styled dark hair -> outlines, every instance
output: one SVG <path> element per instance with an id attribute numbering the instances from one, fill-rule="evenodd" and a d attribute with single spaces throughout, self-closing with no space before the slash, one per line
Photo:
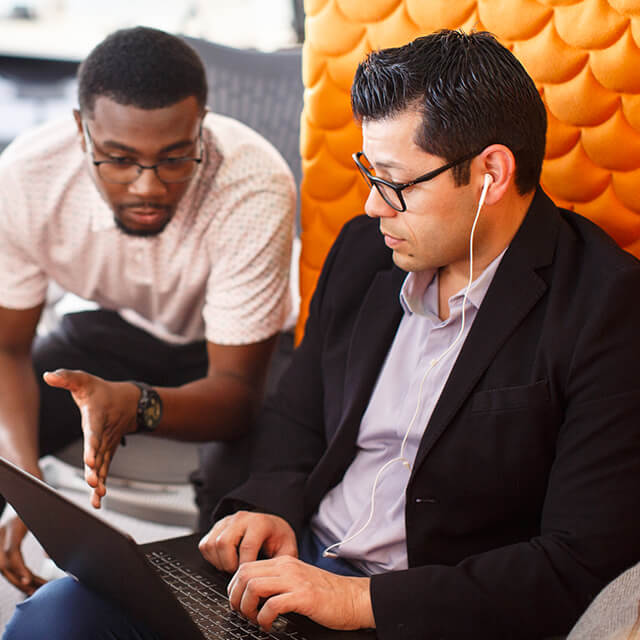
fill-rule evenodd
<path id="1" fill-rule="evenodd" d="M 538 185 L 544 156 L 547 121 L 546 110 L 534 83 L 516 57 L 487 32 L 465 33 L 458 31 L 443 30 L 419 38 L 401 47 L 384 49 L 370 53 L 357 69 L 351 91 L 351 103 L 354 116 L 360 121 L 392 117 L 409 108 L 422 110 L 422 124 L 416 133 L 416 143 L 428 153 L 453 161 L 470 153 L 479 152 L 490 144 L 503 144 L 511 150 L 516 160 L 515 184 L 520 194 L 530 193 Z M 456 185 L 467 184 L 470 176 L 470 160 L 452 169 Z"/>
<path id="2" fill-rule="evenodd" d="M 154 109 L 170 106 L 193 95 L 202 109 L 206 106 L 208 88 L 204 66 L 197 53 L 180 38 L 159 30 L 145 27 L 117 30 L 95 47 L 80 66 L 78 72 L 78 96 L 81 113 L 92 115 L 97 96 L 105 96 L 122 105 L 129 105 L 144 109 Z"/>

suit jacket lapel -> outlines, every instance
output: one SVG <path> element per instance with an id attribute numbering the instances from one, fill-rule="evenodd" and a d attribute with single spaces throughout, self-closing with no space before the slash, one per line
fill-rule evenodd
<path id="1" fill-rule="evenodd" d="M 355 445 L 362 417 L 393 340 L 403 313 L 398 296 L 406 273 L 395 267 L 377 273 L 361 305 L 353 329 L 348 350 L 344 381 L 342 419 L 323 457 L 312 474 L 314 480 L 328 472 L 331 476 L 327 482 L 332 485 L 339 480 L 355 455 Z M 326 488 L 325 482 L 318 483 L 311 481 L 309 485 Z M 309 498 L 313 504 L 313 497 Z"/>
<path id="2" fill-rule="evenodd" d="M 363 414 L 394 338 L 403 312 L 399 299 L 399 293 L 406 273 L 397 268 L 379 273 L 374 280 L 360 309 L 351 338 L 345 371 L 343 424 L 355 415 L 358 425 Z"/>
<path id="3" fill-rule="evenodd" d="M 539 188 L 525 219 L 502 260 L 435 408 L 421 442 L 414 468 L 418 468 L 432 447 L 466 400 L 504 342 L 544 294 L 548 286 L 535 270 L 552 262 L 558 230 L 559 217 L 553 204 Z"/>

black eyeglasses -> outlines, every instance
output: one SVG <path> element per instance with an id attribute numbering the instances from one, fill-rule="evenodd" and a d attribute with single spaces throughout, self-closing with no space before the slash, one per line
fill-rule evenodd
<path id="1" fill-rule="evenodd" d="M 99 177 L 106 182 L 125 185 L 131 184 L 137 180 L 144 170 L 153 170 L 160 181 L 168 184 L 185 182 L 192 178 L 203 158 L 202 131 L 202 124 L 198 136 L 201 157 L 186 157 L 168 158 L 151 165 L 144 165 L 128 158 L 105 160 L 96 160 L 94 152 L 96 146 L 91 137 L 87 124 L 83 121 L 83 127 L 88 143 L 93 165 L 96 167 Z"/>
<path id="2" fill-rule="evenodd" d="M 460 158 L 448 163 L 409 182 L 403 183 L 396 183 L 379 178 L 373 174 L 374 169 L 362 151 L 352 154 L 353 159 L 364 179 L 370 188 L 375 187 L 382 198 L 390 207 L 399 212 L 404 212 L 407 208 L 402 192 L 405 189 L 414 185 L 431 180 L 447 170 L 456 166 L 476 156 L 479 152 L 470 153 Z M 360 160 L 364 159 L 366 165 Z"/>

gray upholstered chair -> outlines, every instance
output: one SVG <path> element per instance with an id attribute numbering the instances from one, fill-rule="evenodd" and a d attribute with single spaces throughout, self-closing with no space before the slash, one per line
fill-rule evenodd
<path id="1" fill-rule="evenodd" d="M 578 621 L 568 636 L 566 640 L 640 640 L 640 562 L 624 572 L 603 589 L 594 600 Z"/>
<path id="2" fill-rule="evenodd" d="M 195 38 L 185 37 L 186 41 L 199 53 L 206 67 L 209 86 L 208 103 L 211 111 L 236 118 L 261 134 L 279 150 L 293 172 L 297 186 L 301 180 L 300 133 L 300 120 L 303 104 L 303 93 L 301 47 L 297 46 L 273 52 L 263 52 L 252 49 L 239 49 Z"/>

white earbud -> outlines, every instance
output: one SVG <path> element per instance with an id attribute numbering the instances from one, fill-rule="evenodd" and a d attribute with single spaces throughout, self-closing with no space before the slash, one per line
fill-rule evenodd
<path id="1" fill-rule="evenodd" d="M 483 188 L 481 194 L 478 205 L 478 212 L 482 208 L 489 186 L 493 183 L 493 178 L 490 173 L 485 173 L 484 176 Z"/>

